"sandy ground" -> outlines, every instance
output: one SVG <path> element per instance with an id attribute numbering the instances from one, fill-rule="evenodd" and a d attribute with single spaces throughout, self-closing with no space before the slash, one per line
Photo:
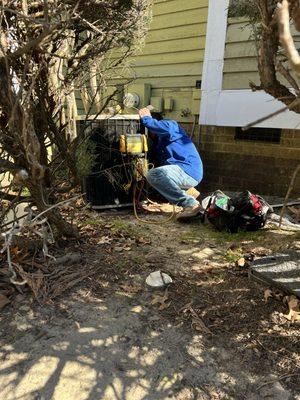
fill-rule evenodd
<path id="1" fill-rule="evenodd" d="M 82 222 L 82 229 L 93 233 L 93 238 L 81 245 L 89 262 L 103 262 L 103 274 L 91 278 L 54 301 L 40 305 L 27 296 L 19 295 L 12 304 L 4 309 L 0 317 L 0 398 L 7 400 L 129 400 L 172 399 L 177 400 L 224 399 L 271 400 L 300 399 L 298 355 L 299 351 L 299 326 L 287 324 L 278 316 L 285 306 L 272 302 L 266 303 L 263 298 L 264 288 L 250 282 L 245 274 L 233 269 L 230 258 L 238 257 L 237 248 L 245 251 L 259 243 L 271 249 L 271 243 L 289 248 L 297 246 L 299 237 L 285 232 L 280 238 L 271 232 L 264 232 L 245 237 L 225 238 L 204 228 L 198 223 L 182 227 L 175 222 L 165 225 L 138 225 L 129 214 L 107 214 L 100 217 L 92 215 L 93 220 Z M 149 291 L 144 284 L 146 274 L 158 268 L 167 272 L 174 278 L 174 286 L 169 288 L 167 307 L 159 307 L 153 300 L 160 293 Z M 187 318 L 187 312 L 192 306 L 199 318 Z M 282 346 L 290 350 L 288 354 L 282 352 Z M 290 362 L 286 364 L 283 357 L 288 357 Z M 256 339 L 262 346 L 254 345 Z"/>

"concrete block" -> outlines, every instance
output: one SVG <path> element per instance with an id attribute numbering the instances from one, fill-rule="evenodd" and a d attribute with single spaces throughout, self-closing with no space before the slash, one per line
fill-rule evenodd
<path id="1" fill-rule="evenodd" d="M 249 277 L 266 285 L 276 287 L 284 291 L 300 297 L 300 251 L 290 251 L 279 254 L 275 254 L 256 260 L 250 268 Z"/>

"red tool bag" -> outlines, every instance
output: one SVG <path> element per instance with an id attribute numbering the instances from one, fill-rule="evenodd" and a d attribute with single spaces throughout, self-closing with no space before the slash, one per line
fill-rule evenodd
<path id="1" fill-rule="evenodd" d="M 255 231 L 265 226 L 265 225 L 269 211 L 273 211 L 271 207 L 261 196 L 253 194 L 248 191 L 243 192 L 231 198 L 219 190 L 210 196 L 205 212 L 207 218 L 219 231 L 227 231 L 231 233 L 236 233 L 240 229 L 246 231 Z"/>

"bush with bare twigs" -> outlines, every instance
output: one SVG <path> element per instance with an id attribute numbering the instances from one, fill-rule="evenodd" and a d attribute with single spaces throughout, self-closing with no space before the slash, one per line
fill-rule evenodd
<path id="1" fill-rule="evenodd" d="M 113 94 L 105 98 L 104 93 L 108 81 L 117 67 L 124 66 L 127 58 L 134 53 L 146 34 L 150 12 L 150 0 L 38 0 L 3 0 L 0 6 L 0 151 L 0 172 L 10 171 L 14 176 L 14 187 L 27 187 L 31 199 L 16 199 L 16 194 L 21 195 L 23 190 L 11 193 L 11 184 L 0 192 L 1 200 L 13 201 L 12 206 L 20 200 L 30 200 L 42 213 L 56 201 L 55 196 L 62 183 L 59 177 L 63 176 L 70 184 L 67 188 L 68 191 L 78 183 L 82 170 L 78 172 L 78 155 L 85 147 L 84 142 L 86 138 L 83 132 L 76 132 L 76 123 L 77 111 L 76 98 L 81 96 L 86 114 L 99 113 L 106 107 Z M 74 236 L 75 230 L 63 220 L 57 208 L 52 208 L 47 214 L 48 221 L 54 225 L 59 233 Z M 10 207 L 2 207 L 2 222 Z"/>

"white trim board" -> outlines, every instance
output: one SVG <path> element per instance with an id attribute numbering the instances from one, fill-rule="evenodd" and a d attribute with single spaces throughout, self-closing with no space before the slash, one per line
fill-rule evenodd
<path id="1" fill-rule="evenodd" d="M 210 120 L 206 119 L 206 125 L 226 126 L 241 127 L 267 116 L 274 112 L 283 108 L 284 104 L 266 93 L 262 91 L 257 92 L 253 92 L 250 90 L 225 90 L 220 92 L 219 95 L 216 106 L 216 118 Z M 300 129 L 300 115 L 294 112 L 288 110 L 272 118 L 266 120 L 254 126 L 256 127 L 265 128 L 296 129 Z"/>
<path id="2" fill-rule="evenodd" d="M 284 104 L 262 91 L 253 92 L 250 90 L 222 90 L 223 80 L 223 73 L 225 50 L 229 0 L 209 0 L 209 6 L 205 52 L 202 79 L 202 93 L 200 107 L 200 113 L 199 124 L 207 125 L 241 127 L 246 125 L 270 114 L 282 108 Z M 300 118 L 299 114 L 290 111 L 287 111 L 256 125 L 256 127 L 289 129 L 300 129 Z"/>

